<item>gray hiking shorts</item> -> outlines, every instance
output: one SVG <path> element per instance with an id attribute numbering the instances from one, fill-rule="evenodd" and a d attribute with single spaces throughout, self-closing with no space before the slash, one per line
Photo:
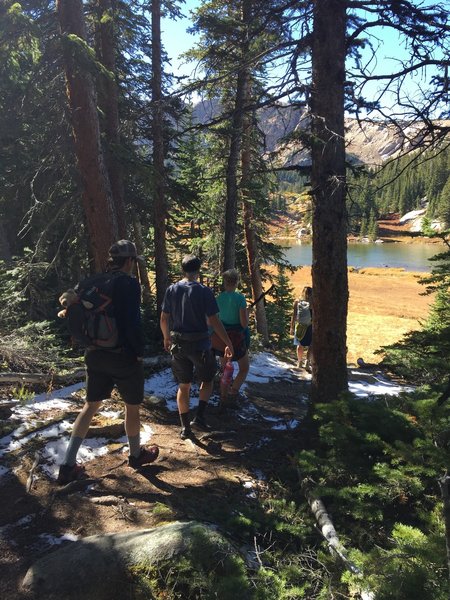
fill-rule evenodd
<path id="1" fill-rule="evenodd" d="M 121 352 L 117 353 L 104 350 L 92 350 L 85 353 L 85 362 L 87 370 L 86 381 L 86 402 L 95 402 L 110 398 L 115 385 L 125 403 L 135 405 L 142 403 L 144 394 L 144 374 L 142 361 L 137 361 L 136 356 Z"/>

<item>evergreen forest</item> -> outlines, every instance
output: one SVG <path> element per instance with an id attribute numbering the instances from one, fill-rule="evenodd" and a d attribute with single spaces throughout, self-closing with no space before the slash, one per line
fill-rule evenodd
<path id="1" fill-rule="evenodd" d="M 307 204 L 313 251 L 312 271 L 314 359 L 307 414 L 290 453 L 280 459 L 280 470 L 267 485 L 267 494 L 256 510 L 241 505 L 229 520 L 218 516 L 219 526 L 250 546 L 265 540 L 257 568 L 242 570 L 221 598 L 288 599 L 444 600 L 450 596 L 450 148 L 450 105 L 448 72 L 450 65 L 450 16 L 446 3 L 414 0 L 305 0 L 200 0 L 192 7 L 179 0 L 0 0 L 0 373 L 67 373 L 83 363 L 78 349 L 72 348 L 64 321 L 57 318 L 59 295 L 82 279 L 105 268 L 109 246 L 120 238 L 134 241 L 146 264 L 138 266 L 147 358 L 164 354 L 159 319 L 165 289 L 179 278 L 182 256 L 193 252 L 202 259 L 202 282 L 219 291 L 221 272 L 234 267 L 240 271 L 242 291 L 255 306 L 251 322 L 252 348 L 284 356 L 291 347 L 289 324 L 294 298 L 289 276 L 294 270 L 268 232 L 274 213 L 286 211 L 286 192 L 298 194 Z M 349 393 L 346 340 L 348 305 L 347 236 L 377 238 L 377 220 L 394 213 L 401 215 L 425 207 L 424 235 L 441 240 L 444 249 L 422 282 L 424 294 L 433 294 L 432 310 L 420 329 L 381 351 L 379 367 L 409 386 L 400 396 L 360 399 Z M 347 117 L 405 133 L 397 152 L 375 168 L 348 160 L 345 121 Z M 170 64 L 163 23 L 189 16 L 194 39 L 183 59 L 192 66 L 192 76 L 179 75 Z M 170 570 L 151 575 L 165 590 L 144 592 L 138 598 L 216 598 L 213 583 L 206 575 L 191 591 Z M 282 121 L 285 107 L 303 114 L 307 126 L 292 129 L 277 140 L 277 150 L 269 152 L 260 119 L 263 110 L 273 109 Z M 308 516 L 310 497 L 322 498 L 334 519 L 346 549 L 332 548 Z M 404 52 L 394 63 L 383 63 L 382 31 L 393 34 Z M 281 150 L 288 145 L 303 157 L 286 165 Z M 201 103 L 217 106 L 212 117 L 198 118 Z M 24 402 L 33 391 L 21 384 L 13 392 Z M 411 142 L 406 125 L 419 132 Z M 2 422 L 1 437 L 12 431 Z"/>

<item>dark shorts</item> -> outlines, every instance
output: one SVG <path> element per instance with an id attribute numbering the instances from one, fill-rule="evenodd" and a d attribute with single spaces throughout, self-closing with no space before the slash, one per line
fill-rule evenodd
<path id="1" fill-rule="evenodd" d="M 247 342 L 247 338 L 249 342 L 249 336 L 245 332 L 249 330 L 235 329 L 230 329 L 226 326 L 226 330 L 234 349 L 234 354 L 231 360 L 238 361 L 246 355 L 249 344 Z M 225 344 L 219 337 L 217 334 L 213 333 L 211 340 L 212 345 L 216 355 L 222 357 L 224 356 Z"/>
<path id="2" fill-rule="evenodd" d="M 301 339 L 298 339 L 296 335 L 294 337 L 294 345 L 296 346 L 300 345 L 303 347 L 308 347 L 312 345 L 312 325 L 308 325 L 310 326 L 307 326 L 306 330 Z"/>
<path id="3" fill-rule="evenodd" d="M 124 353 L 110 352 L 103 350 L 86 351 L 85 360 L 87 370 L 86 381 L 86 402 L 95 402 L 110 398 L 115 385 L 126 404 L 136 405 L 142 403 L 144 392 L 144 378 L 143 365 L 141 361 L 137 361 L 135 356 Z"/>
<path id="4" fill-rule="evenodd" d="M 203 351 L 190 351 L 184 352 L 182 351 L 172 352 L 172 371 L 175 378 L 178 383 L 192 383 L 194 376 L 194 370 L 197 379 L 202 382 L 210 382 L 213 380 L 217 370 L 217 366 L 214 353 L 211 349 Z"/>

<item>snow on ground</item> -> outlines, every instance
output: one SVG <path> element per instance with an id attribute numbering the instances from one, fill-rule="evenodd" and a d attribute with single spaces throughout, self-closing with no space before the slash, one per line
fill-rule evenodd
<path id="1" fill-rule="evenodd" d="M 397 395 L 403 392 L 411 392 L 414 388 L 406 386 L 402 386 L 394 383 L 388 379 L 387 379 L 382 376 L 379 375 L 371 377 L 372 381 L 367 381 L 363 380 L 357 381 L 349 381 L 349 391 L 358 397 L 374 396 L 379 395 Z M 358 370 L 351 370 L 350 374 L 356 378 L 358 377 Z"/>
<path id="2" fill-rule="evenodd" d="M 29 441 L 38 436 L 49 440 L 42 450 L 43 469 L 50 477 L 56 477 L 58 468 L 66 449 L 72 424 L 65 420 L 51 424 L 36 431 L 26 432 L 42 422 L 41 412 L 52 410 L 66 411 L 78 407 L 71 395 L 84 387 L 84 383 L 79 383 L 50 393 L 37 395 L 32 401 L 26 404 L 18 404 L 13 410 L 12 419 L 21 423 L 14 431 L 0 439 L 0 458 L 23 447 Z M 247 382 L 266 383 L 278 380 L 287 380 L 296 381 L 300 375 L 304 379 L 310 379 L 310 374 L 296 371 L 290 363 L 284 362 L 267 352 L 262 352 L 251 355 L 251 364 Z M 147 378 L 145 385 L 145 394 L 157 396 L 165 400 L 168 410 L 177 411 L 176 398 L 177 387 L 170 369 L 166 369 Z M 396 395 L 411 388 L 402 387 L 380 376 L 368 378 L 366 373 L 366 377 L 349 383 L 349 390 L 359 397 L 379 395 Z M 87 462 L 108 452 L 108 440 L 101 438 L 89 438 L 84 441 L 78 454 L 79 462 Z M 276 430 L 295 429 L 300 423 L 296 420 L 285 421 L 279 418 L 264 416 L 266 420 L 273 423 L 271 429 Z M 244 421 L 250 421 L 262 416 L 251 402 L 245 404 L 237 416 Z M 153 432 L 149 424 L 143 424 L 140 441 L 144 444 L 151 439 Z M 120 411 L 105 410 L 100 413 L 110 418 L 120 417 Z M 195 405 L 198 397 L 198 386 L 194 384 L 190 393 Z M 125 436 L 116 441 L 124 445 L 123 452 L 127 452 L 127 438 Z M 9 468 L 0 465 L 0 478 L 9 473 Z M 358 370 L 351 371 L 352 378 L 358 378 Z M 214 404 L 218 402 L 218 397 L 213 397 L 210 401 Z M 263 445 L 268 439 L 260 440 Z M 234 363 L 235 373 L 238 365 Z M 243 388 L 245 395 L 245 384 Z"/>
<path id="3" fill-rule="evenodd" d="M 246 382 L 269 383 L 270 379 L 284 379 L 288 378 L 294 380 L 296 379 L 295 373 L 291 364 L 281 361 L 272 354 L 267 352 L 261 352 L 251 356 L 250 369 Z"/>

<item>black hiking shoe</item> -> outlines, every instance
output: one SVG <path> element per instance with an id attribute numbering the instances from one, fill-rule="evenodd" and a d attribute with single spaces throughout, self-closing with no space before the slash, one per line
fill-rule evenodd
<path id="1" fill-rule="evenodd" d="M 195 427 L 201 430 L 202 431 L 210 431 L 211 427 L 207 424 L 204 418 L 197 415 L 191 422 L 190 425 Z"/>
<path id="2" fill-rule="evenodd" d="M 183 440 L 192 439 L 195 437 L 191 429 L 186 427 L 183 427 L 180 432 L 180 438 Z"/>
<path id="3" fill-rule="evenodd" d="M 137 469 L 144 465 L 153 463 L 158 457 L 159 453 L 159 449 L 156 445 L 148 448 L 142 447 L 139 456 L 135 457 L 133 456 L 129 456 L 128 461 L 129 466 L 135 469 Z"/>
<path id="4" fill-rule="evenodd" d="M 58 485 L 65 485 L 69 483 L 83 478 L 85 474 L 85 470 L 84 466 L 76 464 L 72 466 L 64 464 L 62 464 L 59 469 L 57 480 Z"/>

